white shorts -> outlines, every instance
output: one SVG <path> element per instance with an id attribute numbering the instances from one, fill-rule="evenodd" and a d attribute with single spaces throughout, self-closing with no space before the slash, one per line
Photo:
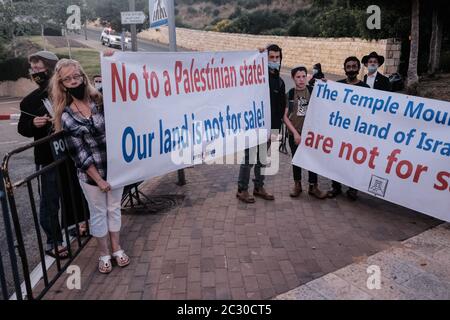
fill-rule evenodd
<path id="1" fill-rule="evenodd" d="M 106 193 L 102 192 L 99 187 L 90 185 L 82 181 L 79 182 L 88 203 L 90 214 L 90 233 L 95 237 L 104 237 L 110 232 L 119 232 L 121 228 L 121 201 L 123 190 L 123 188 L 114 189 Z"/>

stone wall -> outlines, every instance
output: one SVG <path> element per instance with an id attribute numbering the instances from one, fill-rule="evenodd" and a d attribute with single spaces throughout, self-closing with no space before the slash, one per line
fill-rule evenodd
<path id="1" fill-rule="evenodd" d="M 39 87 L 34 83 L 34 82 L 29 79 L 25 78 L 21 78 L 16 81 L 6 81 L 0 82 L 0 96 L 23 97 L 24 97 L 34 90 Z"/>
<path id="2" fill-rule="evenodd" d="M 381 73 L 390 74 L 398 71 L 401 47 L 399 42 L 393 39 L 374 40 L 370 41 L 357 38 L 318 38 L 300 37 L 266 36 L 241 34 L 223 33 L 177 28 L 177 45 L 190 50 L 202 51 L 245 50 L 263 47 L 274 42 L 283 48 L 283 66 L 292 67 L 303 63 L 310 69 L 315 63 L 320 62 L 324 73 L 343 74 L 343 62 L 347 56 L 355 55 L 360 59 L 365 55 L 373 51 L 385 57 L 385 62 L 380 69 Z M 158 30 L 147 30 L 140 33 L 137 37 L 166 44 L 168 43 L 168 30 L 166 26 Z"/>

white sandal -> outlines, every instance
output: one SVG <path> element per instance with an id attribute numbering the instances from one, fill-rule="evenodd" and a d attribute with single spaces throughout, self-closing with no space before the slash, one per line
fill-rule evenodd
<path id="1" fill-rule="evenodd" d="M 107 256 L 100 256 L 99 259 L 98 271 L 103 274 L 107 274 L 111 272 L 112 270 L 111 256 L 109 255 L 105 255 Z"/>
<path id="2" fill-rule="evenodd" d="M 125 267 L 130 264 L 130 258 L 125 254 L 124 250 L 120 249 L 112 254 L 116 261 L 118 266 L 123 267 Z"/>

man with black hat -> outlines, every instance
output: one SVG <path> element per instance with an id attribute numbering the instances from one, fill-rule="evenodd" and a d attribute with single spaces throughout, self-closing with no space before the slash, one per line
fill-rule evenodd
<path id="1" fill-rule="evenodd" d="M 364 76 L 364 82 L 371 88 L 386 91 L 391 91 L 391 85 L 389 79 L 385 76 L 376 70 L 384 63 L 384 56 L 379 55 L 375 52 L 371 52 L 370 54 L 363 57 L 362 62 L 368 70 L 368 74 Z"/>
<path id="2" fill-rule="evenodd" d="M 313 67 L 312 72 L 312 77 L 309 81 L 309 85 L 312 86 L 314 86 L 316 79 L 324 79 L 325 77 L 325 76 L 322 71 L 320 63 L 316 63 Z"/>
<path id="3" fill-rule="evenodd" d="M 369 88 L 369 86 L 362 81 L 358 79 L 358 75 L 360 71 L 361 64 L 358 58 L 354 56 L 349 56 L 351 57 L 346 58 L 344 62 L 344 70 L 347 77 L 345 79 L 339 80 L 337 82 Z M 332 189 L 328 193 L 328 197 L 333 198 L 342 193 L 342 188 L 341 183 L 336 181 L 332 181 Z M 353 201 L 357 199 L 357 190 L 353 188 L 349 187 L 347 191 L 347 197 Z"/>
<path id="4" fill-rule="evenodd" d="M 30 64 L 30 75 L 32 79 L 39 87 L 32 92 L 23 99 L 20 104 L 21 113 L 18 125 L 18 131 L 21 135 L 29 138 L 33 137 L 35 141 L 45 137 L 52 133 L 52 117 L 53 111 L 47 88 L 57 62 L 58 58 L 54 53 L 47 51 L 39 51 L 29 56 L 28 60 Z M 41 175 L 40 180 L 40 223 L 47 237 L 47 242 L 46 253 L 55 256 L 55 253 L 51 251 L 55 242 L 58 244 L 58 253 L 60 258 L 65 258 L 68 256 L 67 249 L 62 246 L 63 241 L 58 217 L 59 205 L 59 197 L 57 187 L 56 174 L 56 170 L 51 170 Z M 35 164 L 37 170 L 53 162 L 53 158 L 49 143 L 37 145 L 34 149 Z"/>
<path id="5" fill-rule="evenodd" d="M 282 50 L 277 44 L 272 44 L 263 49 L 259 49 L 261 53 L 266 49 L 268 56 L 269 80 L 271 115 L 271 129 L 280 130 L 286 102 L 286 92 L 284 82 L 280 76 L 281 63 L 282 59 Z M 238 190 L 236 196 L 238 199 L 246 203 L 254 203 L 255 199 L 250 195 L 248 191 L 251 169 L 253 166 L 250 156 L 256 154 L 256 163 L 254 166 L 254 174 L 255 174 L 253 195 L 266 200 L 274 200 L 274 196 L 266 191 L 264 187 L 264 177 L 261 173 L 262 164 L 260 160 L 260 148 L 267 148 L 269 144 L 265 143 L 252 148 L 245 150 L 245 157 L 244 162 L 240 167 L 238 182 Z M 270 138 L 268 142 L 270 145 Z"/>

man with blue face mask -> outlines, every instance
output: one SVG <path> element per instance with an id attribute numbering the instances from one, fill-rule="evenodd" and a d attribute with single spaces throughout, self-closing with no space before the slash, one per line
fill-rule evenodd
<path id="1" fill-rule="evenodd" d="M 280 76 L 281 63 L 282 59 L 282 50 L 277 44 L 273 44 L 266 47 L 266 49 L 268 56 L 269 82 L 271 113 L 271 129 L 280 130 L 286 104 L 286 92 L 284 82 Z M 245 159 L 243 165 L 241 163 L 238 181 L 238 190 L 236 197 L 240 200 L 246 203 L 254 203 L 255 201 L 254 197 L 250 195 L 248 191 L 251 169 L 253 166 L 250 156 L 250 149 L 245 149 Z M 255 147 L 257 150 L 256 154 L 257 158 L 256 164 L 254 164 L 254 171 L 255 177 L 253 181 L 254 183 L 254 188 L 253 195 L 261 198 L 265 200 L 274 200 L 274 196 L 266 191 L 264 188 L 264 175 L 261 174 L 262 165 L 259 158 L 260 148 L 267 148 L 268 144 L 266 143 Z M 260 49 L 260 53 L 264 51 L 264 49 Z"/>
<path id="2" fill-rule="evenodd" d="M 391 91 L 391 87 L 389 79 L 378 71 L 378 69 L 384 62 L 384 57 L 379 55 L 375 52 L 371 52 L 370 54 L 363 57 L 362 62 L 368 70 L 368 74 L 364 76 L 364 82 L 371 88 L 386 91 Z"/>

